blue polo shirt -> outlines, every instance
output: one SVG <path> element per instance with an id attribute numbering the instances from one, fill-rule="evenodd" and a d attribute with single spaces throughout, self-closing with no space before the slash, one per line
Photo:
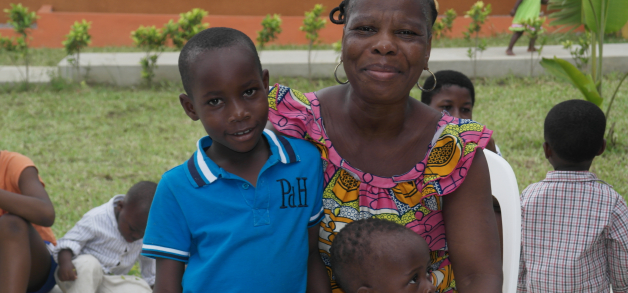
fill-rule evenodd
<path id="1" fill-rule="evenodd" d="M 222 169 L 207 156 L 205 150 L 213 143 L 209 137 L 200 138 L 196 151 L 188 161 L 166 172 L 159 183 L 151 208 L 143 243 L 142 255 L 154 258 L 166 258 L 188 263 L 183 278 L 183 292 L 305 292 L 307 277 L 308 245 L 308 228 L 318 224 L 322 218 L 323 169 L 320 154 L 315 147 L 306 141 L 278 136 L 266 129 L 264 135 L 270 146 L 271 155 L 261 170 L 255 188 L 243 179 Z"/>

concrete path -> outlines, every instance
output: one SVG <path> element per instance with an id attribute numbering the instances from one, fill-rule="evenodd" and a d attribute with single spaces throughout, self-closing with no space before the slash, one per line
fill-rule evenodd
<path id="1" fill-rule="evenodd" d="M 530 76 L 531 64 L 533 75 L 539 75 L 544 73 L 543 69 L 538 63 L 541 57 L 551 58 L 555 56 L 573 61 L 568 51 L 559 46 L 546 46 L 540 57 L 537 53 L 532 54 L 532 61 L 530 54 L 524 50 L 528 47 L 514 47 L 515 56 L 506 56 L 504 47 L 491 47 L 478 56 L 475 76 L 480 77 L 497 77 L 511 74 L 517 76 Z M 138 61 L 146 55 L 142 53 L 82 53 L 81 58 L 81 74 L 87 77 L 88 81 L 126 86 L 141 84 L 141 67 Z M 263 67 L 270 71 L 271 76 L 297 76 L 304 77 L 308 76 L 308 52 L 303 50 L 285 50 L 281 51 L 260 51 L 260 57 Z M 467 48 L 436 48 L 431 51 L 429 66 L 433 72 L 446 69 L 458 70 L 470 76 L 474 76 L 473 63 L 467 56 Z M 604 49 L 604 72 L 610 72 L 617 71 L 628 72 L 628 42 L 619 44 L 605 44 Z M 313 77 L 333 77 L 333 71 L 339 60 L 339 53 L 331 50 L 313 51 L 311 56 L 312 64 L 311 69 Z M 177 63 L 179 54 L 175 52 L 166 52 L 159 57 L 155 80 L 159 81 L 163 80 L 179 82 L 180 78 Z M 0 66 L 0 83 L 21 81 L 22 79 L 17 67 L 5 66 Z M 49 82 L 49 76 L 45 73 L 55 67 L 31 67 L 31 81 L 36 82 Z M 74 70 L 64 58 L 58 65 L 59 72 L 62 76 L 71 77 Z M 338 69 L 338 76 L 343 79 L 344 73 L 342 67 Z"/>
<path id="2" fill-rule="evenodd" d="M 26 68 L 23 66 L 6 66 L 0 65 L 0 84 L 11 83 L 16 83 L 24 81 L 26 74 Z M 58 68 L 54 67 L 30 66 L 29 69 L 29 83 L 46 83 L 50 82 L 50 75 Z"/>

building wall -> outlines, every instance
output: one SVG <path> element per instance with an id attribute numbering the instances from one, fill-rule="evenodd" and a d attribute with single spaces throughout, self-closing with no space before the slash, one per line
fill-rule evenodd
<path id="1" fill-rule="evenodd" d="M 112 13 L 58 12 L 51 11 L 49 6 L 45 6 L 38 10 L 38 26 L 30 31 L 30 46 L 35 47 L 48 47 L 57 48 L 62 47 L 61 43 L 73 23 L 84 19 L 91 22 L 92 47 L 119 46 L 134 46 L 129 34 L 141 25 L 148 26 L 154 25 L 160 27 L 171 19 L 178 19 L 178 14 L 146 14 Z M 213 27 L 231 27 L 239 30 L 248 35 L 251 39 L 255 40 L 257 31 L 261 29 L 261 22 L 264 16 L 236 16 L 210 15 L 204 18 L 204 22 L 208 22 Z M 303 16 L 284 16 L 282 25 L 283 31 L 275 43 L 282 44 L 308 44 L 304 33 L 298 30 L 303 21 Z M 511 16 L 491 16 L 487 21 L 482 29 L 481 36 L 489 36 L 500 33 L 509 33 L 508 28 L 513 20 Z M 327 22 L 326 27 L 320 31 L 320 35 L 322 43 L 330 44 L 341 39 L 342 35 L 342 26 Z M 470 18 L 458 17 L 455 21 L 450 37 L 462 37 L 463 33 L 470 22 Z M 0 35 L 7 36 L 16 36 L 11 28 L 0 28 Z"/>
<path id="2" fill-rule="evenodd" d="M 208 0 L 135 0 L 131 1 L 125 0 L 0 0 L 0 10 L 8 8 L 10 3 L 20 3 L 35 12 L 43 5 L 52 5 L 54 12 L 81 12 L 104 13 L 130 13 L 153 14 L 178 14 L 196 8 L 201 8 L 208 11 L 212 15 L 232 15 L 255 16 L 278 13 L 284 16 L 303 16 L 304 12 L 311 9 L 316 3 L 323 4 L 326 8 L 326 14 L 342 0 Z M 440 12 L 453 7 L 461 16 L 477 0 L 439 0 Z M 508 15 L 516 0 L 485 0 L 486 3 L 491 3 L 493 10 L 493 15 Z M 0 16 L 0 23 L 6 23 L 6 17 L 3 12 Z"/>

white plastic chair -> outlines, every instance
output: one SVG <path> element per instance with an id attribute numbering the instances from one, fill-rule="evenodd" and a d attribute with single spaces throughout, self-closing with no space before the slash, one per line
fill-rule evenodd
<path id="1" fill-rule="evenodd" d="M 484 152 L 488 165 L 490 175 L 492 194 L 498 201 L 500 205 L 502 218 L 503 240 L 503 283 L 502 292 L 507 293 L 516 292 L 520 257 L 521 243 L 521 216 L 520 197 L 516 178 L 513 170 L 506 160 L 489 150 L 484 149 Z"/>

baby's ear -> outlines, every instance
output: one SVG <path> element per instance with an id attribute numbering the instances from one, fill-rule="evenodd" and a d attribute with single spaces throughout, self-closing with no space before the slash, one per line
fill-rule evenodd
<path id="1" fill-rule="evenodd" d="M 117 201 L 116 204 L 115 208 L 119 210 L 118 211 L 122 210 L 124 206 L 124 200 L 119 200 L 121 201 Z"/>
<path id="2" fill-rule="evenodd" d="M 179 95 L 180 102 L 185 112 L 193 121 L 197 121 L 199 118 L 195 111 L 192 98 L 190 97 L 186 94 L 183 93 Z"/>

